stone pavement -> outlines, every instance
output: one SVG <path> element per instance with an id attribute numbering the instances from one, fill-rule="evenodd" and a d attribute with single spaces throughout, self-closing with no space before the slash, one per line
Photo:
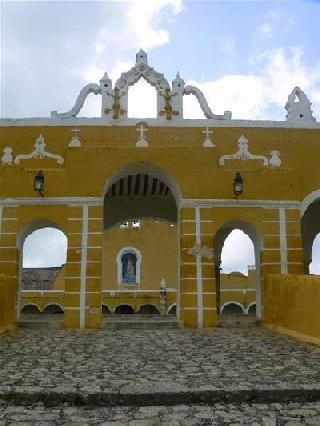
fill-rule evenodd
<path id="1" fill-rule="evenodd" d="M 287 425 L 309 424 L 320 425 L 320 347 L 299 342 L 259 327 L 227 328 L 201 331 L 189 330 L 72 331 L 68 330 L 53 331 L 20 329 L 0 336 L 0 420 L 0 424 L 61 424 L 178 425 L 240 424 Z"/>

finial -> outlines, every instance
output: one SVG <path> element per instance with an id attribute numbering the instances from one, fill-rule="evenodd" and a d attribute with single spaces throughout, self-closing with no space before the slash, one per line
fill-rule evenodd
<path id="1" fill-rule="evenodd" d="M 147 55 L 145 51 L 141 49 L 140 49 L 138 53 L 136 55 L 136 64 L 147 64 Z"/>

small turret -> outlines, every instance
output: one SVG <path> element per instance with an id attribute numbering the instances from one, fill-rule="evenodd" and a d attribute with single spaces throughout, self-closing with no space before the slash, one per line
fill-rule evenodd
<path id="1" fill-rule="evenodd" d="M 147 54 L 144 50 L 140 49 L 140 50 L 136 55 L 136 64 L 148 64 L 147 55 Z"/>
<path id="2" fill-rule="evenodd" d="M 183 117 L 183 96 L 185 84 L 185 82 L 181 77 L 178 71 L 176 77 L 172 82 L 172 97 L 171 101 L 172 105 L 172 109 L 178 113 L 178 118 L 182 119 Z"/>
<path id="3" fill-rule="evenodd" d="M 287 121 L 294 122 L 315 122 L 316 120 L 312 113 L 311 105 L 312 105 L 307 96 L 300 88 L 296 86 L 288 97 L 288 100 L 284 108 L 287 110 Z"/>
<path id="4" fill-rule="evenodd" d="M 112 81 L 108 76 L 107 72 L 105 72 L 103 76 L 100 80 L 100 85 L 102 97 L 101 108 L 101 116 L 107 116 L 112 114 L 113 98 Z"/>

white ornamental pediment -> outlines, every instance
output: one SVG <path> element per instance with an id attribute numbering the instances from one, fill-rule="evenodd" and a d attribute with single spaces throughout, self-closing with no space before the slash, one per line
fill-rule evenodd
<path id="1" fill-rule="evenodd" d="M 128 92 L 129 87 L 135 84 L 139 79 L 143 77 L 149 84 L 155 87 L 158 93 L 163 91 L 167 89 L 167 90 L 171 91 L 170 86 L 163 73 L 158 72 L 148 65 L 147 56 L 146 52 L 140 50 L 136 55 L 136 64 L 127 72 L 122 73 L 120 77 L 115 84 L 115 89 L 119 90 L 121 95 Z"/>
<path id="2" fill-rule="evenodd" d="M 248 143 L 248 139 L 242 134 L 238 140 L 238 144 L 239 148 L 237 152 L 233 154 L 222 155 L 219 159 L 219 165 L 224 166 L 226 160 L 259 160 L 263 161 L 263 165 L 273 167 L 280 167 L 281 164 L 280 151 L 276 150 L 272 150 L 270 153 L 270 158 L 263 155 L 258 155 L 252 154 L 249 150 Z"/>
<path id="3" fill-rule="evenodd" d="M 64 162 L 64 158 L 58 154 L 54 154 L 49 152 L 45 150 L 46 144 L 44 140 L 44 137 L 40 134 L 36 141 L 35 145 L 34 146 L 35 148 L 31 153 L 27 154 L 20 154 L 15 157 L 14 162 L 15 164 L 19 164 L 21 160 L 39 159 L 48 158 L 56 160 L 58 164 L 62 165 Z"/>

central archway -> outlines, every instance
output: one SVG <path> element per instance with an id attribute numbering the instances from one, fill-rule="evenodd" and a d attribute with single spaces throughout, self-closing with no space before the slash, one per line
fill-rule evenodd
<path id="1" fill-rule="evenodd" d="M 142 305 L 154 306 L 155 312 L 160 310 L 160 286 L 164 281 L 166 285 L 166 301 L 167 307 L 173 304 L 179 305 L 179 245 L 178 230 L 180 194 L 179 188 L 166 172 L 155 166 L 144 163 L 135 163 L 124 167 L 112 176 L 106 184 L 104 199 L 103 269 L 102 276 L 102 292 L 103 304 L 111 306 L 113 311 L 116 305 L 123 304 L 130 304 L 137 313 Z"/>
<path id="2" fill-rule="evenodd" d="M 258 319 L 261 319 L 261 290 L 260 267 L 260 254 L 262 246 L 262 239 L 260 235 L 253 225 L 244 221 L 239 220 L 236 220 L 225 223 L 217 232 L 214 241 L 214 248 L 215 264 L 220 266 L 221 262 L 221 256 L 224 244 L 229 235 L 235 230 L 240 230 L 249 237 L 253 244 L 254 249 L 255 267 L 255 289 L 256 295 L 255 302 L 250 303 L 247 307 L 241 306 L 244 313 L 252 312 L 255 303 L 256 309 L 256 315 Z M 218 288 L 218 300 L 219 310 L 223 310 L 225 307 L 220 302 L 220 270 L 217 268 Z M 249 275 L 252 274 L 249 267 Z"/>

